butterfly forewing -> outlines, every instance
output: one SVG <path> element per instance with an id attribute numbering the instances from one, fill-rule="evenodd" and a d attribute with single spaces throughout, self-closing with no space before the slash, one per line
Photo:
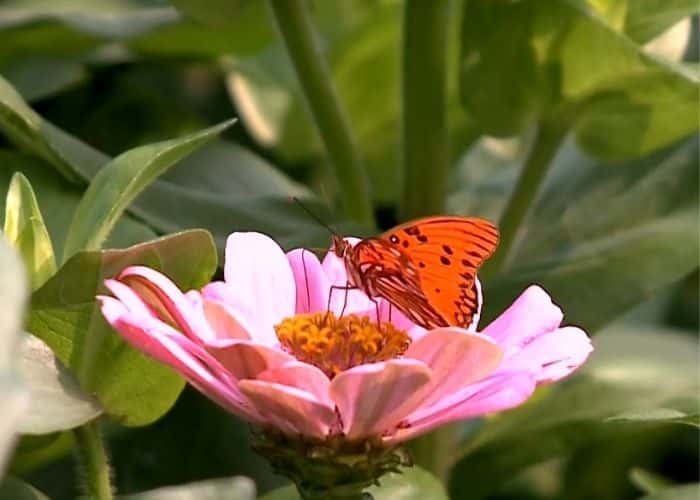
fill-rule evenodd
<path id="1" fill-rule="evenodd" d="M 445 325 L 467 327 L 471 324 L 479 306 L 479 294 L 475 280 L 477 270 L 494 252 L 498 242 L 498 232 L 495 226 L 486 220 L 475 218 L 451 217 L 430 217 L 420 219 L 398 226 L 379 237 L 401 252 L 411 263 L 418 277 L 422 297 L 414 300 L 420 310 L 424 310 L 423 303 L 426 302 L 433 311 L 432 317 L 442 317 Z M 424 313 L 414 311 L 409 317 L 417 314 L 421 320 Z M 393 302 L 397 293 L 393 297 L 385 297 Z M 426 315 L 425 323 L 429 322 Z"/>

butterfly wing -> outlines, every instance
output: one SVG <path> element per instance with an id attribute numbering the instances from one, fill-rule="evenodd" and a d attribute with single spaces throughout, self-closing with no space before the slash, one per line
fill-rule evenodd
<path id="1" fill-rule="evenodd" d="M 466 328 L 471 324 L 478 310 L 480 298 L 476 280 L 476 272 L 483 262 L 491 256 L 495 250 L 498 242 L 498 230 L 493 224 L 483 219 L 446 216 L 438 216 L 418 219 L 396 227 L 383 234 L 379 238 L 401 252 L 411 263 L 418 275 L 420 289 L 428 304 L 443 318 L 447 324 Z"/>
<path id="2" fill-rule="evenodd" d="M 434 328 L 448 324 L 438 311 L 431 306 L 421 287 L 419 274 L 413 263 L 406 254 L 387 241 L 379 238 L 369 238 L 360 242 L 353 248 L 351 256 L 351 265 L 355 267 L 359 280 L 357 284 L 368 295 L 372 297 L 381 297 L 389 301 L 415 323 L 427 328 Z"/>

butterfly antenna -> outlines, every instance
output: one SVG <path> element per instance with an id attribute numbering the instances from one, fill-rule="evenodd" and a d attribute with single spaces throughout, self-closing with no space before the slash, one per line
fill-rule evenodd
<path id="1" fill-rule="evenodd" d="M 332 235 L 336 236 L 340 236 L 340 234 L 318 216 L 303 203 L 299 198 L 295 197 L 291 197 L 291 200 L 299 205 L 311 218 L 317 222 L 323 227 L 327 229 Z"/>

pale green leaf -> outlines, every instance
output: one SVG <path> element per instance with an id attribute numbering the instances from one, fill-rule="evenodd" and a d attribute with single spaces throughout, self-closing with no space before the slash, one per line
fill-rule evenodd
<path id="1" fill-rule="evenodd" d="M 22 434 L 45 434 L 74 428 L 96 418 L 103 410 L 95 398 L 83 392 L 74 375 L 63 366 L 48 346 L 37 337 L 25 333 L 22 337 L 19 369 L 23 379 L 29 390 L 30 398 L 29 407 L 20 423 L 19 429 Z"/>

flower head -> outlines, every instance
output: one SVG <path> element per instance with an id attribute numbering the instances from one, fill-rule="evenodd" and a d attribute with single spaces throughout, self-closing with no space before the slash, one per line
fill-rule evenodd
<path id="1" fill-rule="evenodd" d="M 104 317 L 132 345 L 181 373 L 193 386 L 229 411 L 288 438 L 300 438 L 318 442 L 371 443 L 389 448 L 443 424 L 508 409 L 525 402 L 538 384 L 560 380 L 581 365 L 592 350 L 587 334 L 577 327 L 560 327 L 564 315 L 541 287 L 530 286 L 502 315 L 480 332 L 451 327 L 426 330 L 415 325 L 383 299 L 372 300 L 358 290 L 345 290 L 347 279 L 343 262 L 331 251 L 322 262 L 311 252 L 300 249 L 285 254 L 273 240 L 259 233 L 233 233 L 227 241 L 224 281 L 212 282 L 199 291 L 181 292 L 166 276 L 146 267 L 129 267 L 105 284 L 114 296 L 100 296 Z"/>

